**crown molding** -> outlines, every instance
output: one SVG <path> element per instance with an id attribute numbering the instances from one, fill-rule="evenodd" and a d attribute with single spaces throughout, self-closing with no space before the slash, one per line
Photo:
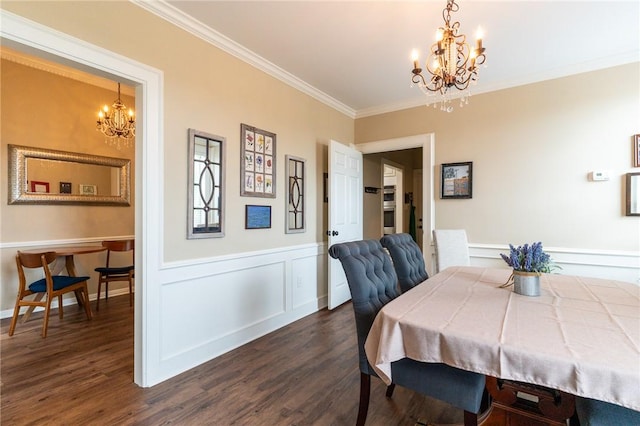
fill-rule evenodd
<path id="1" fill-rule="evenodd" d="M 356 111 L 350 107 L 321 91 L 250 50 L 174 7 L 163 0 L 150 2 L 139 0 L 129 0 L 134 4 L 163 19 L 235 57 L 266 73 L 292 87 L 308 95 L 334 109 L 352 118 L 356 118 Z"/>
<path id="2" fill-rule="evenodd" d="M 5 60 L 46 72 L 62 77 L 71 79 L 116 92 L 115 87 L 116 82 L 99 76 L 87 73 L 77 69 L 53 62 L 47 60 L 36 56 L 25 53 L 3 46 L 0 49 L 0 57 Z M 135 97 L 135 89 L 125 84 L 121 84 L 121 93 L 128 96 Z"/>

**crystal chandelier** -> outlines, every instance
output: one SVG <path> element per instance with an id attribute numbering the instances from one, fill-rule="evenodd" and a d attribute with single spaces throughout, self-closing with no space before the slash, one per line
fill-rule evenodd
<path id="1" fill-rule="evenodd" d="M 470 94 L 469 85 L 477 81 L 478 73 L 478 67 L 485 62 L 485 50 L 482 46 L 482 34 L 478 34 L 475 48 L 471 49 L 464 34 L 458 34 L 461 25 L 458 21 L 451 23 L 451 12 L 457 12 L 459 7 L 454 0 L 447 0 L 447 6 L 443 9 L 444 27 L 439 28 L 437 34 L 437 42 L 431 46 L 430 54 L 424 66 L 429 74 L 426 79 L 419 64 L 418 54 L 415 49 L 412 55 L 413 62 L 412 83 L 418 85 L 422 91 L 430 97 L 436 98 L 433 102 L 435 108 L 440 102 L 440 109 L 450 113 L 453 109 L 450 101 L 456 96 L 451 92 L 455 89 L 463 92 L 460 101 L 460 106 L 467 105 Z"/>
<path id="2" fill-rule="evenodd" d="M 99 112 L 96 129 L 102 132 L 107 138 L 105 142 L 118 145 L 120 148 L 120 142 L 124 141 L 127 147 L 131 139 L 135 138 L 135 122 L 134 113 L 132 109 L 127 110 L 126 106 L 121 102 L 120 95 L 120 83 L 118 83 L 118 98 L 112 105 L 111 111 L 106 104 Z"/>

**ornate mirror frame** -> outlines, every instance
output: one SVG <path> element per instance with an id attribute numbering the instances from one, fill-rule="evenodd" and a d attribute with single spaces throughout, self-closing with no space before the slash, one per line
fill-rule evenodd
<path id="1" fill-rule="evenodd" d="M 16 145 L 8 145 L 9 177 L 8 182 L 9 186 L 8 199 L 8 204 L 47 204 L 82 205 L 130 206 L 130 160 L 126 159 L 107 157 Z M 78 163 L 118 168 L 119 178 L 119 195 L 115 196 L 68 194 L 57 194 L 34 192 L 28 191 L 27 172 L 27 159 L 53 160 L 74 163 Z"/>
<path id="2" fill-rule="evenodd" d="M 287 172 L 286 202 L 285 231 L 286 234 L 306 232 L 306 199 L 306 160 L 302 158 L 289 155 L 285 155 L 285 161 Z"/>

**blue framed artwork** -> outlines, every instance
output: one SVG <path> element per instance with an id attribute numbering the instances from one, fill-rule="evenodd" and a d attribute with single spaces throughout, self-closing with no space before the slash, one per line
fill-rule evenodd
<path id="1" fill-rule="evenodd" d="M 260 229 L 271 228 L 271 206 L 263 205 L 246 205 L 245 216 L 245 229 Z"/>

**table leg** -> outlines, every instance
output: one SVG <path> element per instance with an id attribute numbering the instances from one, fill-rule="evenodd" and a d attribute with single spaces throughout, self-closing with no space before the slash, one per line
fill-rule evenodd
<path id="1" fill-rule="evenodd" d="M 75 268 L 74 257 L 73 255 L 67 255 L 65 261 L 67 271 L 70 276 L 78 276 Z M 84 304 L 82 295 L 80 290 L 76 290 L 75 293 L 76 300 L 79 307 L 83 307 Z"/>

